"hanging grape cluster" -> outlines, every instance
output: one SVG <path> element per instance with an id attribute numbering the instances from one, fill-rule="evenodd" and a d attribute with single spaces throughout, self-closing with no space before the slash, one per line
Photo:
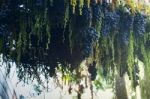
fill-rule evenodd
<path id="1" fill-rule="evenodd" d="M 7 16 L 8 18 L 8 14 L 10 10 L 9 11 L 8 6 L 4 5 L 6 6 L 1 6 L 0 13 L 0 17 L 1 15 L 0 20 L 2 22 L 4 22 L 4 20 Z"/>
<path id="2" fill-rule="evenodd" d="M 9 33 L 7 29 L 7 25 L 3 24 L 1 24 L 0 27 L 0 35 L 1 37 L 8 34 Z"/>
<path id="3" fill-rule="evenodd" d="M 116 13 L 111 11 L 107 11 L 107 9 L 104 13 L 104 18 L 102 26 L 102 35 L 103 37 L 107 37 L 107 35 L 111 32 L 113 32 L 113 30 L 116 30 L 118 26 L 119 22 L 119 15 Z"/>
<path id="4" fill-rule="evenodd" d="M 92 51 L 93 45 L 96 41 L 97 39 L 98 41 L 98 34 L 94 28 L 92 27 L 90 27 L 85 29 L 84 28 L 81 32 L 81 36 L 82 48 L 82 53 L 84 58 L 90 57 L 89 56 L 91 53 L 92 55 L 93 49 Z"/>
<path id="5" fill-rule="evenodd" d="M 96 67 L 96 61 L 93 61 L 93 63 L 89 65 L 88 70 L 88 71 L 91 75 L 91 79 L 92 81 L 96 79 L 97 72 Z"/>
<path id="6" fill-rule="evenodd" d="M 2 5 L 0 11 L 0 17 L 1 15 L 0 20 L 0 35 L 4 35 L 8 34 L 7 21 L 10 13 L 10 9 L 8 8 L 8 4 L 6 5 Z"/>
<path id="7" fill-rule="evenodd" d="M 136 38 L 137 37 L 143 37 L 145 32 L 146 19 L 145 16 L 140 13 L 137 13 L 134 18 L 134 23 L 133 27 L 134 25 L 133 30 Z"/>
<path id="8" fill-rule="evenodd" d="M 122 13 L 124 12 L 119 12 L 120 16 L 120 25 L 119 23 L 120 29 L 119 28 L 120 36 L 120 40 L 124 45 L 128 45 L 129 43 L 129 36 L 131 31 L 133 27 L 134 17 L 131 13 L 130 15 L 129 12 L 126 12 Z"/>
<path id="9" fill-rule="evenodd" d="M 89 9 L 87 5 L 84 5 L 82 9 L 82 14 L 81 15 L 79 14 L 77 18 L 78 18 L 77 22 L 80 22 L 79 26 L 81 27 L 85 26 L 86 27 L 90 26 L 91 18 L 92 18 L 90 9 Z"/>
<path id="10" fill-rule="evenodd" d="M 96 5 L 92 5 L 92 12 L 93 10 L 92 15 L 92 19 L 94 20 L 91 20 L 95 23 L 99 22 L 100 20 L 101 22 L 102 14 L 102 10 L 100 5 L 94 4 Z"/>

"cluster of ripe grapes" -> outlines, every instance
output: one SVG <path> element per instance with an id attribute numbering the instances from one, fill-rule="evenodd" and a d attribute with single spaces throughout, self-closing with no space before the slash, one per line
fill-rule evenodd
<path id="1" fill-rule="evenodd" d="M 2 5 L 0 9 L 0 35 L 2 36 L 3 35 L 4 37 L 4 33 L 5 35 L 8 31 L 6 27 L 7 26 L 6 21 L 8 17 L 10 11 L 7 5 Z"/>
<path id="2" fill-rule="evenodd" d="M 101 21 L 102 15 L 102 10 L 100 5 L 93 5 L 92 8 L 92 18 L 94 22 L 97 22 Z"/>
<path id="3" fill-rule="evenodd" d="M 96 0 L 90 0 L 90 4 L 91 6 L 96 4 Z"/>
<path id="4" fill-rule="evenodd" d="M 104 11 L 104 18 L 102 26 L 102 36 L 105 37 L 109 34 L 107 33 L 109 33 L 113 30 L 114 30 L 118 27 L 119 21 L 119 16 L 116 12 L 110 11 L 106 11 L 108 10 Z"/>
<path id="5" fill-rule="evenodd" d="M 10 12 L 10 8 L 9 10 L 8 5 L 2 5 L 0 9 L 0 14 L 1 18 L 0 16 L 0 22 L 6 21 L 4 20 L 7 16 L 8 18 L 8 13 Z"/>
<path id="6" fill-rule="evenodd" d="M 82 15 L 78 15 L 80 16 L 78 17 L 81 24 L 81 27 L 85 26 L 86 27 L 90 25 L 91 18 L 92 18 L 90 9 L 89 9 L 87 5 L 84 5 L 82 9 Z"/>
<path id="7" fill-rule="evenodd" d="M 41 7 L 43 4 L 43 0 L 36 0 L 36 6 Z"/>
<path id="8" fill-rule="evenodd" d="M 139 13 L 135 15 L 137 16 L 134 17 L 134 23 L 133 27 L 134 35 L 137 37 L 143 37 L 143 36 L 145 32 L 146 20 L 145 16 Z"/>
<path id="9" fill-rule="evenodd" d="M 134 16 L 127 13 L 120 13 L 120 25 L 119 23 L 120 27 L 119 26 L 120 30 L 119 28 L 120 36 L 120 41 L 121 41 L 123 45 L 128 45 L 129 43 L 129 38 L 130 32 L 132 29 L 133 28 Z"/>
<path id="10" fill-rule="evenodd" d="M 7 27 L 7 25 L 5 24 L 0 24 L 0 36 L 3 36 L 9 33 Z"/>
<path id="11" fill-rule="evenodd" d="M 10 17 L 11 12 L 12 13 L 10 9 L 10 5 L 9 5 L 6 3 L 7 4 L 3 4 L 0 8 L 0 39 L 4 40 L 0 43 L 3 43 L 2 50 L 3 50 L 3 54 L 6 54 L 4 53 L 8 54 L 9 53 L 10 45 L 9 41 L 10 39 L 10 32 L 8 28 L 9 28 L 9 24 L 12 22 L 10 21 L 12 17 Z"/>
<path id="12" fill-rule="evenodd" d="M 83 54 L 82 52 L 84 58 L 89 57 L 89 55 L 92 53 L 93 49 L 92 51 L 93 47 L 93 43 L 96 42 L 97 38 L 98 40 L 98 34 L 95 29 L 96 28 L 90 27 L 87 28 L 81 31 L 81 36 L 82 50 Z"/>
<path id="13" fill-rule="evenodd" d="M 88 70 L 88 71 L 91 75 L 91 80 L 95 80 L 97 73 L 96 65 L 96 61 L 93 61 L 93 63 L 89 65 Z"/>

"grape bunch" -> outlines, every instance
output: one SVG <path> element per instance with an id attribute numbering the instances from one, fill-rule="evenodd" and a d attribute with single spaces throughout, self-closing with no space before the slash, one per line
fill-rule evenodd
<path id="1" fill-rule="evenodd" d="M 97 0 L 90 0 L 90 5 L 92 6 L 98 3 Z"/>
<path id="2" fill-rule="evenodd" d="M 119 21 L 119 16 L 116 12 L 106 11 L 105 11 L 104 15 L 105 13 L 104 17 L 105 16 L 103 21 L 102 28 L 102 36 L 105 37 L 109 34 L 107 33 L 109 33 L 113 30 L 114 30 L 118 27 Z"/>
<path id="3" fill-rule="evenodd" d="M 8 5 L 6 5 L 2 6 L 2 8 L 0 10 L 0 21 L 1 23 L 7 20 L 4 19 L 8 18 L 8 17 L 10 10 L 8 7 Z"/>
<path id="4" fill-rule="evenodd" d="M 116 12 L 113 12 L 113 15 L 111 19 L 111 28 L 115 30 L 116 29 L 117 29 L 119 25 L 120 17 Z"/>
<path id="5" fill-rule="evenodd" d="M 82 15 L 80 17 L 80 21 L 82 22 L 80 22 L 82 26 L 89 26 L 92 16 L 91 15 L 90 9 L 85 5 L 84 5 L 82 9 Z"/>
<path id="6" fill-rule="evenodd" d="M 124 20 L 124 27 L 130 28 L 127 30 L 132 29 L 133 26 L 134 16 L 129 15 L 125 17 Z"/>
<path id="7" fill-rule="evenodd" d="M 98 38 L 98 34 L 95 29 L 96 28 L 90 27 L 88 28 L 87 28 L 83 30 L 82 30 L 81 34 L 81 38 L 82 50 L 83 54 L 82 52 L 84 58 L 88 57 L 92 52 L 92 48 L 94 41 L 95 43 Z"/>
<path id="8" fill-rule="evenodd" d="M 35 3 L 37 7 L 41 7 L 43 4 L 43 0 L 36 0 L 36 3 Z"/>
<path id="9" fill-rule="evenodd" d="M 120 14 L 120 22 L 119 27 L 120 25 L 119 29 L 120 28 L 119 32 L 120 34 L 120 41 L 121 41 L 123 45 L 128 45 L 129 43 L 129 38 L 130 32 L 132 29 L 133 28 L 134 16 L 129 14 L 130 13 L 126 13 L 122 12 L 118 14 Z"/>
<path id="10" fill-rule="evenodd" d="M 0 36 L 4 36 L 4 35 L 8 34 L 7 26 L 3 24 L 0 24 Z"/>
<path id="11" fill-rule="evenodd" d="M 102 7 L 103 9 L 107 9 L 109 6 L 109 2 L 108 4 L 106 0 L 103 0 L 102 3 Z"/>
<path id="12" fill-rule="evenodd" d="M 2 46 L 4 50 L 3 51 L 4 56 L 5 54 L 9 54 L 10 44 L 10 37 L 11 33 L 9 32 L 8 27 L 6 24 L 0 24 L 0 39 L 4 40 L 3 41 L 3 45 Z"/>
<path id="13" fill-rule="evenodd" d="M 111 18 L 111 13 L 107 13 L 106 11 L 105 15 L 102 26 L 102 36 L 107 36 L 107 35 L 110 31 L 111 23 L 109 19 Z"/>
<path id="14" fill-rule="evenodd" d="M 132 15 L 128 12 L 120 12 L 119 10 L 118 14 L 120 15 L 120 28 L 122 31 L 121 32 L 125 31 L 126 32 L 131 32 L 129 31 L 133 28 L 134 16 Z"/>
<path id="15" fill-rule="evenodd" d="M 92 6 L 96 4 L 97 3 L 96 0 L 90 0 L 90 5 Z"/>
<path id="16" fill-rule="evenodd" d="M 88 71 L 91 75 L 91 80 L 95 80 L 97 74 L 96 65 L 96 61 L 93 61 L 93 64 L 90 64 L 88 68 Z"/>
<path id="17" fill-rule="evenodd" d="M 100 5 L 93 5 L 92 8 L 93 13 L 92 14 L 92 18 L 94 22 L 98 22 L 101 21 L 102 15 L 102 11 Z"/>
<path id="18" fill-rule="evenodd" d="M 134 23 L 133 27 L 134 35 L 137 37 L 143 37 L 143 36 L 145 32 L 146 20 L 145 16 L 140 13 L 136 14 L 136 15 L 134 19 Z"/>

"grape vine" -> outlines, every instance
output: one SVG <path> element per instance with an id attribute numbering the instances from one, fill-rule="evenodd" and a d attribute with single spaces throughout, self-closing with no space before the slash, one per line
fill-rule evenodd
<path id="1" fill-rule="evenodd" d="M 92 59 L 89 64 L 93 65 L 95 60 L 97 67 L 100 66 L 104 69 L 100 70 L 104 76 L 109 76 L 109 71 L 114 69 L 116 65 L 119 72 L 118 74 L 122 75 L 130 69 L 130 75 L 135 67 L 133 66 L 134 56 L 141 54 L 141 59 L 145 64 L 144 60 L 146 59 L 142 53 L 142 51 L 147 54 L 149 50 L 149 38 L 148 34 L 150 25 L 150 21 L 147 21 L 148 15 L 145 15 L 144 10 L 143 12 L 134 11 L 128 5 L 124 4 L 112 5 L 111 3 L 107 3 L 106 0 L 29 0 L 25 1 L 11 0 L 7 0 L 0 5 L 0 52 L 4 55 L 3 59 L 15 62 L 17 66 L 17 70 L 19 71 L 18 75 L 22 80 L 26 78 L 35 78 L 40 79 L 38 74 L 42 74 L 46 77 L 55 75 L 55 69 L 59 66 L 67 68 L 71 71 L 78 68 L 83 60 L 88 59 Z M 95 80 L 96 74 L 92 75 L 92 80 Z M 96 69 L 94 65 L 93 70 L 95 73 Z M 141 50 L 141 44 L 145 48 Z M 132 32 L 133 37 L 129 36 Z M 10 65 L 6 67 L 10 68 Z M 93 73 L 89 69 L 89 72 Z"/>

